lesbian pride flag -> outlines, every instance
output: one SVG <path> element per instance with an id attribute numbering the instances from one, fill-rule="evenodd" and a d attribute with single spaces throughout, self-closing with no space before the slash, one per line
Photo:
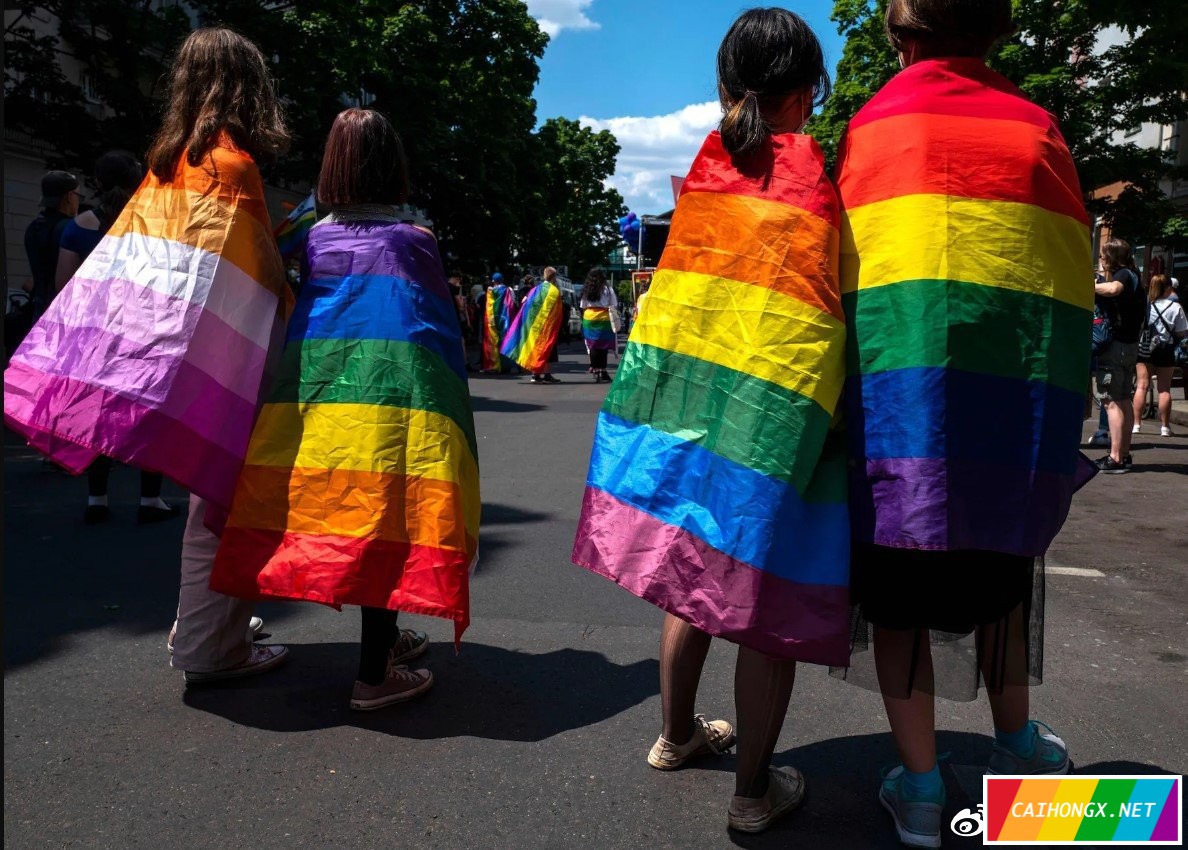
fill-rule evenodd
<path id="1" fill-rule="evenodd" d="M 1156 844 L 1179 845 L 1182 840 L 1182 776 L 1126 776 L 1004 777 L 986 776 L 984 823 L 986 844 L 1021 844 L 1029 846 L 1047 846 L 1065 844 Z"/>
<path id="2" fill-rule="evenodd" d="M 261 392 L 269 350 L 277 351 L 291 297 L 268 219 L 260 173 L 250 158 L 224 141 L 196 168 L 183 160 L 171 182 L 163 183 L 150 173 L 113 225 L 25 339 L 5 371 L 5 420 L 37 449 L 74 474 L 83 472 L 100 453 L 149 471 L 159 471 L 223 511 L 227 510 L 247 447 Z"/>
<path id="3" fill-rule="evenodd" d="M 561 290 L 553 283 L 543 282 L 531 290 L 527 295 L 508 331 L 501 349 L 502 354 L 529 372 L 536 373 L 544 371 L 547 367 L 549 357 L 556 343 L 561 323 Z"/>
<path id="4" fill-rule="evenodd" d="M 836 274 L 839 210 L 818 146 L 809 137 L 789 134 L 773 137 L 769 173 L 736 170 L 716 131 L 707 138 L 683 187 L 664 254 L 598 420 L 573 560 L 705 631 L 775 656 L 841 666 L 847 662 L 849 535 L 843 454 L 827 439 L 844 378 L 844 324 Z"/>
<path id="5" fill-rule="evenodd" d="M 1053 118 L 977 59 L 941 59 L 916 63 L 890 81 L 851 121 L 839 153 L 838 190 L 844 209 L 840 276 L 849 329 L 846 421 L 854 462 L 851 492 L 856 540 L 890 547 L 926 550 L 982 549 L 1025 556 L 1042 555 L 1066 518 L 1074 491 L 1093 475 L 1091 466 L 1078 450 L 1088 378 L 1093 269 L 1089 227 L 1075 169 Z"/>
<path id="6" fill-rule="evenodd" d="M 402 610 L 452 619 L 458 639 L 469 622 L 468 568 L 476 555 L 480 506 L 476 444 L 459 323 L 432 234 L 394 220 L 337 222 L 331 219 L 314 226 L 306 243 L 308 271 L 288 331 L 278 375 L 255 428 L 212 574 L 211 588 L 234 597 L 300 599 L 336 606 L 347 604 Z"/>

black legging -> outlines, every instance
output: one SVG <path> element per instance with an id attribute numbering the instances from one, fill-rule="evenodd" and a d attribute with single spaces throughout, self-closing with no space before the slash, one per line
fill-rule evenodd
<path id="1" fill-rule="evenodd" d="M 390 651 L 399 638 L 399 629 L 397 623 L 398 612 L 382 608 L 361 607 L 361 618 L 360 660 L 357 680 L 369 685 L 378 685 L 385 681 L 387 674 L 387 665 Z"/>
<path id="2" fill-rule="evenodd" d="M 92 497 L 99 497 L 106 496 L 108 492 L 108 482 L 113 463 L 111 459 L 105 456 L 99 456 L 90 466 L 87 471 L 88 479 L 88 495 Z M 141 471 L 141 498 L 160 498 L 164 476 L 160 473 L 153 473 Z"/>
<path id="3" fill-rule="evenodd" d="M 606 349 L 592 349 L 589 351 L 590 363 L 592 369 L 606 371 L 609 351 Z"/>

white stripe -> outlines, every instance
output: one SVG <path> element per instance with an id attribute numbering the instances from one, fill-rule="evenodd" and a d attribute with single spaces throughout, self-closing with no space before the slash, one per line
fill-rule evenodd
<path id="1" fill-rule="evenodd" d="M 1045 566 L 1045 574 L 1089 577 L 1099 578 L 1104 577 L 1104 573 L 1096 569 L 1054 566 Z"/>
<path id="2" fill-rule="evenodd" d="M 80 267 L 68 287 L 72 288 L 77 280 L 80 286 L 89 288 L 93 281 L 122 278 L 154 291 L 194 303 L 211 312 L 261 348 L 267 349 L 277 306 L 277 296 L 233 263 L 219 255 L 182 243 L 138 233 L 128 233 L 121 236 L 105 236 Z M 81 298 L 64 293 L 53 303 L 74 306 L 90 315 L 93 298 L 103 298 L 103 292 L 90 293 Z M 58 320 L 65 324 L 75 324 L 69 314 L 75 312 L 66 307 Z"/>

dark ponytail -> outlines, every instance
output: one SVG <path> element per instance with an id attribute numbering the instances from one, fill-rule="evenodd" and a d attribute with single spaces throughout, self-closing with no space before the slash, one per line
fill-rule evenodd
<path id="1" fill-rule="evenodd" d="M 829 95 L 830 83 L 821 46 L 812 30 L 798 15 L 780 7 L 747 10 L 732 25 L 719 48 L 717 59 L 719 97 L 725 112 L 719 127 L 725 148 L 735 157 L 746 157 L 760 149 L 772 134 L 772 128 L 764 114 L 781 105 L 787 96 L 801 90 L 811 90 L 813 105 L 821 104 Z"/>

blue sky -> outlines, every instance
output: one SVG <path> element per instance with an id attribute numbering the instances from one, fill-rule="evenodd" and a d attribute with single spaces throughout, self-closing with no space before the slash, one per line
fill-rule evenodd
<path id="1" fill-rule="evenodd" d="M 526 0 L 530 12 L 552 37 L 541 64 L 541 77 L 536 92 L 539 120 L 560 116 L 579 119 L 596 129 L 611 128 L 623 148 L 613 184 L 623 193 L 630 208 L 641 213 L 656 213 L 672 208 L 669 174 L 684 175 L 704 135 L 715 125 L 720 113 L 716 104 L 714 62 L 718 44 L 738 12 L 753 5 L 722 0 Z M 829 16 L 832 0 L 813 0 L 785 6 L 804 17 L 822 41 L 830 69 L 841 55 L 841 41 Z"/>

